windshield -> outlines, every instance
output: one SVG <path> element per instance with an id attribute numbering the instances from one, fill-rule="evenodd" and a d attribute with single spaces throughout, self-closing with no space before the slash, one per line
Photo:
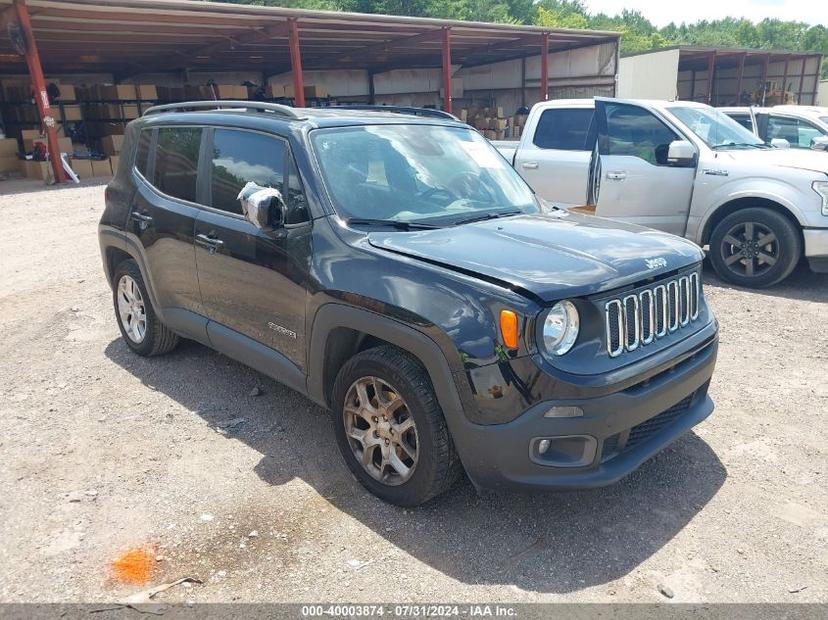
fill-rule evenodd
<path id="1" fill-rule="evenodd" d="M 327 187 L 337 211 L 347 219 L 447 225 L 491 216 L 538 212 L 539 208 L 533 193 L 514 170 L 486 139 L 472 129 L 418 124 L 393 124 L 315 130 L 311 134 L 313 146 Z"/>
<path id="2" fill-rule="evenodd" d="M 766 148 L 765 144 L 750 131 L 725 114 L 713 108 L 671 106 L 668 110 L 710 147 L 716 149 L 739 148 Z"/>

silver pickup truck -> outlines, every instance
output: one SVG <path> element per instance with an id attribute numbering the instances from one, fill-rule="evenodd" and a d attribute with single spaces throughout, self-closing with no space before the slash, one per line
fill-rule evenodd
<path id="1" fill-rule="evenodd" d="M 520 141 L 494 143 L 540 197 L 563 207 L 584 207 L 601 216 L 647 226 L 686 237 L 702 246 L 709 246 L 710 260 L 721 278 L 746 287 L 766 287 L 785 279 L 804 256 L 814 271 L 828 272 L 828 154 L 819 151 L 772 148 L 726 115 L 704 104 L 680 101 L 672 102 L 597 98 L 593 100 L 556 100 L 538 103 L 532 108 Z"/>

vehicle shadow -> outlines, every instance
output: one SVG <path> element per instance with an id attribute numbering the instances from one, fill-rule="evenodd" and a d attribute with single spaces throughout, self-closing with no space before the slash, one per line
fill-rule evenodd
<path id="1" fill-rule="evenodd" d="M 753 289 L 738 286 L 725 281 L 718 277 L 707 259 L 704 264 L 703 279 L 704 284 L 753 294 L 762 297 L 769 296 L 795 300 L 828 303 L 828 274 L 815 273 L 810 270 L 806 262 L 802 261 L 795 269 L 790 276 L 777 285 L 763 289 Z"/>
<path id="2" fill-rule="evenodd" d="M 262 455 L 254 472 L 270 485 L 282 485 L 298 477 L 338 509 L 345 512 L 403 551 L 446 575 L 467 584 L 510 584 L 525 590 L 564 593 L 610 582 L 626 575 L 678 534 L 717 492 L 727 478 L 726 470 L 709 446 L 692 432 L 618 484 L 599 490 L 558 493 L 478 495 L 468 480 L 424 507 L 408 511 L 384 503 L 365 491 L 351 476 L 338 453 L 329 414 L 300 395 L 246 367 L 193 342 L 185 341 L 169 356 L 147 359 L 133 354 L 119 338 L 106 346 L 106 356 L 152 389 L 163 393 L 223 432 L 215 440 L 240 440 Z M 250 397 L 253 387 L 260 387 L 262 395 Z"/>

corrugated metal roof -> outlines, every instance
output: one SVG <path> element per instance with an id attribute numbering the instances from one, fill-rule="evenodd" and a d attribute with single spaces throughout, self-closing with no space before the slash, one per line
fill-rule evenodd
<path id="1" fill-rule="evenodd" d="M 561 29 L 381 15 L 306 10 L 183 0 L 114 0 L 104 5 L 93 0 L 27 0 L 43 67 L 47 73 L 93 72 L 102 71 L 120 74 L 188 69 L 210 71 L 246 69 L 276 73 L 290 69 L 287 28 L 290 18 L 298 21 L 304 69 L 363 68 L 382 70 L 397 67 L 435 67 L 440 65 L 440 32 L 451 27 L 452 63 L 470 66 L 540 54 L 540 34 L 550 32 L 550 52 L 619 40 L 615 32 Z M 0 73 L 25 73 L 25 63 L 15 54 L 7 37 L 0 38 Z M 0 0 L 0 9 L 11 4 L 11 0 Z"/>

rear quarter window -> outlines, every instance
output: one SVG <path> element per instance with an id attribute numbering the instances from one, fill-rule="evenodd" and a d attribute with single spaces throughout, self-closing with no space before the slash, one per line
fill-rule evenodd
<path id="1" fill-rule="evenodd" d="M 170 196 L 191 202 L 196 202 L 197 192 L 197 174 L 202 132 L 202 128 L 186 127 L 160 127 L 158 131 L 154 171 L 152 183 L 160 191 Z"/>
<path id="2" fill-rule="evenodd" d="M 590 108 L 577 108 L 571 109 L 561 108 L 559 109 L 548 109 L 542 112 L 533 139 L 533 143 L 540 148 L 546 149 L 569 150 L 591 150 L 591 145 L 587 143 L 594 114 L 594 110 Z"/>

